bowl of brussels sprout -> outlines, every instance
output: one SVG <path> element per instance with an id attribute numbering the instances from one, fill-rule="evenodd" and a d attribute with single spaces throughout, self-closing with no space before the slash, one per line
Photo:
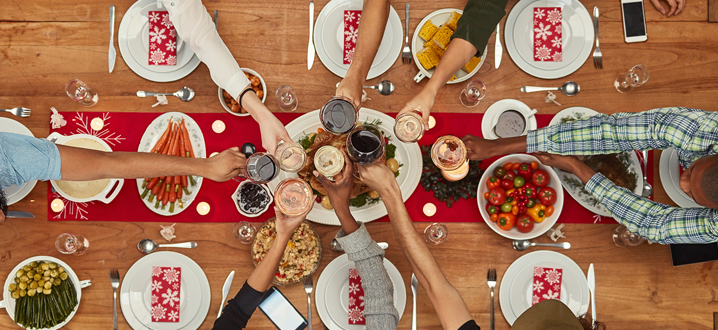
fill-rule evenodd
<path id="1" fill-rule="evenodd" d="M 0 307 L 4 307 L 13 321 L 24 329 L 47 329 L 54 330 L 64 327 L 72 318 L 78 309 L 81 297 L 81 284 L 76 274 L 67 264 L 56 258 L 48 256 L 38 256 L 24 260 L 14 268 L 6 280 L 4 285 L 3 296 L 4 300 L 0 302 Z"/>

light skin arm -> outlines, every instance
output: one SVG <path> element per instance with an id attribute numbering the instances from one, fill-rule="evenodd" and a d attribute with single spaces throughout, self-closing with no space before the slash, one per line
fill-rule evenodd
<path id="1" fill-rule="evenodd" d="M 380 193 L 382 200 L 386 207 L 396 236 L 408 261 L 419 282 L 425 290 L 436 311 L 444 329 L 457 329 L 472 318 L 470 313 L 462 297 L 456 288 L 449 282 L 441 271 L 435 259 L 423 239 L 417 232 L 413 225 L 404 205 L 399 186 L 395 179 L 394 175 L 383 162 L 366 166 L 358 166 L 363 182 L 373 189 Z"/>
<path id="2" fill-rule="evenodd" d="M 291 140 L 284 126 L 267 108 L 261 101 L 254 92 L 247 92 L 242 98 L 242 106 L 246 109 L 259 125 L 262 139 L 262 146 L 268 153 L 273 154 L 276 150 L 277 145 L 282 140 L 286 142 L 291 141 Z"/>
<path id="3" fill-rule="evenodd" d="M 651 0 L 655 8 L 660 12 L 670 18 L 673 15 L 677 15 L 682 12 L 685 7 L 687 0 L 665 0 L 668 4 L 670 6 L 670 10 L 666 14 L 666 10 L 660 2 L 659 0 Z"/>

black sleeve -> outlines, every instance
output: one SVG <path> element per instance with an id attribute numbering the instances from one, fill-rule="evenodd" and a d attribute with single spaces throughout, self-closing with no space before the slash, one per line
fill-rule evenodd
<path id="1" fill-rule="evenodd" d="M 508 0 L 468 0 L 461 17 L 458 21 L 456 30 L 450 39 L 458 38 L 466 40 L 476 47 L 477 51 L 476 56 L 480 56 L 484 50 L 490 37 L 505 14 L 505 10 Z"/>
<path id="2" fill-rule="evenodd" d="M 469 320 L 461 326 L 458 330 L 480 330 L 480 328 L 476 323 L 474 320 Z"/>
<path id="3" fill-rule="evenodd" d="M 235 297 L 229 301 L 227 306 L 223 310 L 222 314 L 215 322 L 213 328 L 215 330 L 229 330 L 244 329 L 255 310 L 263 300 L 264 293 L 255 290 L 245 281 L 244 285 Z"/>

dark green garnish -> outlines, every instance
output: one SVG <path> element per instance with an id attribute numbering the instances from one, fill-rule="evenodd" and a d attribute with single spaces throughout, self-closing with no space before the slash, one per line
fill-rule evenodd
<path id="1" fill-rule="evenodd" d="M 479 168 L 480 161 L 469 161 L 469 172 L 464 179 L 454 182 L 448 181 L 442 176 L 441 171 L 433 162 L 431 158 L 431 146 L 427 145 L 421 147 L 423 164 L 420 182 L 425 191 L 434 191 L 434 197 L 441 201 L 446 203 L 447 207 L 451 207 L 455 203 L 462 199 L 476 198 L 478 185 L 484 170 Z"/>

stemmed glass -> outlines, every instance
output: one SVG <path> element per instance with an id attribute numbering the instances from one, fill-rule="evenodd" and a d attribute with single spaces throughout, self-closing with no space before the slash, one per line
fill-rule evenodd
<path id="1" fill-rule="evenodd" d="M 98 95 L 92 88 L 88 87 L 85 83 L 78 79 L 74 79 L 69 81 L 66 85 L 65 89 L 66 93 L 72 100 L 77 101 L 83 106 L 88 107 L 95 105 L 98 101 Z"/>
<path id="2" fill-rule="evenodd" d="M 275 192 L 274 199 L 276 205 L 280 212 L 288 216 L 294 216 L 301 215 L 309 209 L 313 207 L 313 199 L 312 197 L 313 191 L 310 185 L 304 180 L 300 178 L 288 178 L 279 183 Z"/>
<path id="3" fill-rule="evenodd" d="M 307 160 L 306 150 L 298 143 L 293 141 L 287 142 L 281 141 L 275 152 L 275 156 L 281 169 L 288 172 L 297 172 L 306 166 Z"/>
<path id="4" fill-rule="evenodd" d="M 350 99 L 342 96 L 335 96 L 321 108 L 319 115 L 320 121 L 326 131 L 338 135 L 344 134 L 349 132 L 356 127 L 358 116 L 358 110 Z"/>
<path id="5" fill-rule="evenodd" d="M 649 73 L 648 69 L 644 66 L 639 64 L 630 69 L 629 71 L 618 76 L 615 81 L 614 85 L 619 92 L 623 93 L 627 93 L 631 91 L 636 87 L 643 85 L 649 78 Z"/>
<path id="6" fill-rule="evenodd" d="M 459 98 L 461 103 L 466 107 L 474 107 L 480 103 L 480 100 L 484 98 L 486 94 L 486 87 L 481 81 L 475 80 L 468 83 L 466 87 L 461 93 Z"/>
<path id="7" fill-rule="evenodd" d="M 233 236 L 243 244 L 251 244 L 256 234 L 256 230 L 253 225 L 246 221 L 242 221 L 235 224 L 233 228 Z"/>
<path id="8" fill-rule="evenodd" d="M 401 141 L 405 143 L 411 143 L 416 142 L 423 137 L 424 131 L 424 123 L 419 111 L 413 111 L 411 112 L 402 114 L 396 117 L 396 121 L 394 127 L 395 136 Z"/>
<path id="9" fill-rule="evenodd" d="M 425 236 L 425 240 L 429 243 L 436 245 L 440 244 L 448 239 L 448 228 L 444 224 L 440 223 L 434 223 L 425 228 L 424 234 Z"/>
<path id="10" fill-rule="evenodd" d="M 57 237 L 55 244 L 56 248 L 60 253 L 64 254 L 68 254 L 83 255 L 87 250 L 89 246 L 89 241 L 83 236 L 75 235 L 67 233 L 63 233 Z"/>
<path id="11" fill-rule="evenodd" d="M 362 165 L 369 164 L 380 158 L 384 155 L 384 137 L 379 129 L 370 125 L 363 125 L 358 127 L 357 127 L 348 135 L 346 144 L 348 157 L 355 163 Z"/>
<path id="12" fill-rule="evenodd" d="M 639 245 L 646 241 L 646 239 L 636 234 L 630 232 L 627 228 L 623 226 L 618 226 L 614 231 L 612 237 L 614 242 L 618 247 L 622 247 L 635 246 Z"/>
<path id="13" fill-rule="evenodd" d="M 275 98 L 281 110 L 289 112 L 296 110 L 298 103 L 295 90 L 291 86 L 285 85 L 280 85 L 275 94 Z"/>
<path id="14" fill-rule="evenodd" d="M 314 164 L 317 171 L 331 181 L 334 181 L 333 177 L 341 172 L 345 164 L 343 154 L 335 147 L 328 145 L 327 146 L 323 146 L 316 151 L 314 158 Z"/>

